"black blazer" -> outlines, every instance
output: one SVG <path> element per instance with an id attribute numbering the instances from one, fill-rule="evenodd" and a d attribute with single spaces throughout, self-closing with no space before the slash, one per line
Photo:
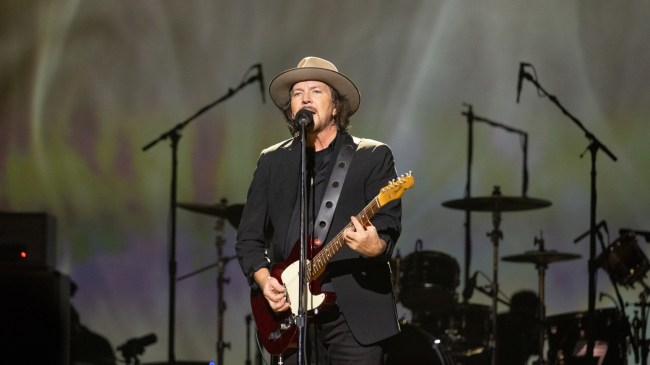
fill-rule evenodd
<path id="1" fill-rule="evenodd" d="M 240 264 L 252 287 L 256 287 L 253 278 L 254 272 L 263 267 L 269 267 L 269 261 L 278 262 L 287 257 L 295 244 L 287 239 L 291 216 L 298 196 L 301 146 L 299 139 L 289 139 L 262 151 L 249 190 L 241 221 L 238 227 L 237 241 L 235 247 Z M 401 201 L 397 200 L 384 205 L 370 220 L 387 244 L 385 253 L 377 257 L 369 258 L 343 246 L 327 266 L 327 270 L 336 294 L 337 302 L 355 338 L 362 344 L 375 343 L 399 332 L 389 261 L 401 230 Z M 350 217 L 358 214 L 396 174 L 392 152 L 386 144 L 367 139 L 353 139 L 348 133 L 340 133 L 336 141 L 334 156 L 338 155 L 338 150 L 348 143 L 356 147 L 325 242 L 328 242 L 350 222 Z M 281 257 L 274 257 L 273 252 L 281 252 Z M 274 249 L 275 245 L 282 245 L 281 249 Z"/>

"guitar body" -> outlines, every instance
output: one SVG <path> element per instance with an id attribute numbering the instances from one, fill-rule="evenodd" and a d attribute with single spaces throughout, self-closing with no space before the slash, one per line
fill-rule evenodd
<path id="1" fill-rule="evenodd" d="M 290 310 L 277 313 L 271 309 L 261 290 L 253 291 L 251 295 L 251 306 L 257 329 L 258 338 L 268 352 L 273 355 L 287 355 L 297 350 L 297 327 L 294 320 L 298 314 L 300 281 L 299 271 L 300 245 L 298 241 L 287 259 L 272 266 L 270 274 L 286 287 L 288 299 L 291 304 Z M 308 283 L 308 288 L 306 309 L 308 317 L 313 315 L 316 309 L 323 310 L 335 304 L 335 294 L 330 292 L 321 292 L 320 281 L 315 280 Z M 309 265 L 309 259 L 305 265 Z"/>

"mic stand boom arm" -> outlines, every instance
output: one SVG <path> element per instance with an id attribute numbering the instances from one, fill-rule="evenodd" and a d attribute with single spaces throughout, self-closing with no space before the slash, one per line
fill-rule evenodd
<path id="1" fill-rule="evenodd" d="M 588 291 L 587 342 L 586 359 L 593 359 L 594 340 L 593 331 L 595 324 L 594 312 L 595 310 L 595 273 L 597 268 L 595 263 L 596 253 L 596 206 L 597 202 L 596 175 L 596 156 L 599 149 L 603 150 L 614 162 L 618 158 L 588 130 L 584 126 L 581 122 L 564 108 L 555 96 L 547 92 L 538 82 L 534 77 L 524 70 L 522 77 L 534 84 L 541 94 L 547 97 L 561 110 L 563 114 L 570 118 L 584 133 L 589 142 L 588 150 L 591 152 L 591 179 L 590 183 L 591 187 L 590 198 L 590 253 L 588 267 L 589 286 Z"/>
<path id="2" fill-rule="evenodd" d="M 259 75 L 252 76 L 247 79 L 242 81 L 235 89 L 229 88 L 227 94 L 196 111 L 197 112 L 185 120 L 179 123 L 168 131 L 162 134 L 156 139 L 152 141 L 143 147 L 143 151 L 145 151 L 152 147 L 159 142 L 165 139 L 171 138 L 178 133 L 188 124 L 202 114 L 213 107 L 233 96 L 240 90 L 249 84 L 260 80 L 261 71 L 260 64 L 255 64 L 248 69 L 244 76 L 246 79 L 246 75 L 254 68 L 258 70 Z"/>
<path id="3" fill-rule="evenodd" d="M 483 122 L 491 126 L 503 129 L 509 132 L 520 134 L 523 138 L 523 168 L 522 191 L 522 196 L 526 197 L 528 186 L 528 171 L 527 162 L 528 146 L 527 148 L 528 140 L 528 135 L 526 132 L 486 118 L 472 114 L 473 121 Z M 464 116 L 467 113 L 463 113 Z"/>
<path id="4" fill-rule="evenodd" d="M 170 138 L 172 150 L 172 168 L 171 175 L 169 213 L 168 261 L 169 287 L 168 348 L 168 361 L 171 365 L 175 364 L 174 342 L 175 324 L 175 301 L 176 279 L 176 217 L 177 195 L 177 176 L 178 154 L 178 145 L 181 135 L 180 131 L 188 124 L 206 111 L 229 98 L 241 89 L 247 85 L 258 80 L 262 81 L 259 74 L 245 79 L 247 74 L 254 68 L 261 70 L 257 63 L 251 67 L 244 76 L 244 79 L 236 89 L 229 88 L 227 94 L 202 108 L 193 115 L 175 126 L 152 141 L 143 147 L 142 151 L 146 151 L 161 141 Z"/>

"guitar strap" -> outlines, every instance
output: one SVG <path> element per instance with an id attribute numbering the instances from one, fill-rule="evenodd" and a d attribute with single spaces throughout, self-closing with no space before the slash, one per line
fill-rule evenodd
<path id="1" fill-rule="evenodd" d="M 312 236 L 314 244 L 317 242 L 318 246 L 322 245 L 327 235 L 346 175 L 353 155 L 360 142 L 360 139 L 346 134 L 341 142 L 343 142 L 337 154 L 336 164 L 332 168 L 332 172 L 325 190 L 317 218 L 314 222 L 316 222 Z M 297 235 L 288 234 L 284 247 L 280 245 L 274 245 L 272 252 L 272 260 L 275 261 L 286 259 L 298 239 Z M 299 210 L 299 191 L 288 230 L 288 232 L 298 232 L 300 219 Z"/>
<path id="2" fill-rule="evenodd" d="M 315 221 L 313 240 L 313 246 L 318 247 L 323 244 L 331 225 L 331 223 L 350 164 L 353 155 L 360 142 L 358 138 L 346 135 L 345 142 L 338 155 L 322 200 L 318 215 Z"/>

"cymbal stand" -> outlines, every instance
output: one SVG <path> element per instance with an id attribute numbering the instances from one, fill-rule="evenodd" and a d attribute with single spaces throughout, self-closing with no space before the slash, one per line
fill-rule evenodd
<path id="1" fill-rule="evenodd" d="M 634 305 L 639 306 L 641 315 L 640 321 L 637 322 L 635 328 L 636 341 L 640 345 L 641 351 L 641 365 L 647 365 L 648 351 L 649 353 L 648 345 L 648 341 L 646 336 L 646 332 L 648 317 L 648 308 L 650 305 L 647 300 L 648 293 L 650 293 L 650 288 L 643 282 L 641 282 L 644 287 L 644 289 L 640 295 L 639 294 L 640 301 Z M 640 331 L 640 339 L 638 336 Z"/>
<path id="2" fill-rule="evenodd" d="M 498 283 L 498 269 L 499 255 L 498 251 L 499 241 L 503 236 L 499 228 L 501 221 L 501 212 L 498 206 L 492 211 L 492 216 L 493 230 L 487 234 L 491 239 L 493 246 L 493 269 L 492 290 L 492 296 L 491 317 L 492 327 L 490 344 L 492 349 L 492 365 L 497 365 L 497 348 L 496 344 L 497 326 L 497 312 L 499 288 Z M 492 195 L 501 195 L 499 187 L 495 186 Z"/>
<path id="3" fill-rule="evenodd" d="M 229 283 L 230 279 L 224 276 L 225 268 L 228 262 L 235 257 L 223 256 L 223 246 L 225 242 L 223 235 L 225 219 L 224 217 L 218 217 L 215 224 L 216 237 L 215 242 L 217 253 L 217 261 L 187 274 L 182 275 L 177 278 L 177 282 L 183 280 L 215 267 L 217 268 L 217 321 L 217 340 L 216 349 L 218 364 L 224 364 L 224 349 L 231 346 L 229 342 L 223 342 L 223 329 L 224 325 L 223 321 L 226 304 L 223 298 L 223 294 L 224 290 L 223 285 Z M 227 207 L 227 201 L 224 197 L 219 204 L 223 208 Z"/>
<path id="4" fill-rule="evenodd" d="M 536 264 L 536 268 L 538 272 L 538 285 L 539 305 L 538 312 L 539 316 L 538 321 L 540 327 L 539 332 L 538 347 L 539 355 L 537 365 L 542 365 L 546 363 L 544 356 L 545 325 L 546 320 L 545 315 L 545 273 L 547 268 L 547 264 L 541 262 Z M 539 251 L 545 251 L 544 242 L 543 238 L 540 233 L 540 238 L 535 237 L 534 242 L 535 245 L 539 245 Z"/>

